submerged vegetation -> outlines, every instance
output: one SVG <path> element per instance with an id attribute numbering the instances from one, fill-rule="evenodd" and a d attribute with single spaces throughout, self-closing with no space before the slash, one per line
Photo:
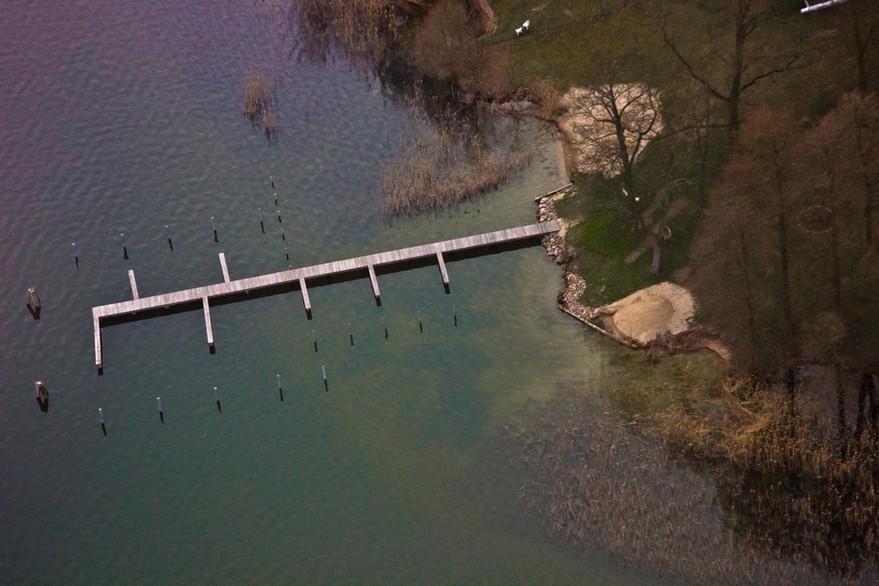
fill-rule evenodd
<path id="1" fill-rule="evenodd" d="M 664 443 L 635 424 L 611 412 L 594 397 L 595 390 L 570 390 L 561 392 L 546 405 L 532 404 L 523 414 L 522 423 L 508 427 L 508 449 L 514 464 L 524 464 L 529 481 L 520 490 L 520 497 L 544 519 L 550 531 L 565 541 L 602 547 L 627 562 L 649 569 L 653 574 L 682 577 L 686 582 L 705 584 L 763 583 L 767 584 L 824 583 L 831 581 L 825 573 L 812 567 L 805 558 L 783 559 L 757 539 L 741 539 L 730 523 L 731 511 L 710 475 L 669 458 Z"/>
<path id="2" fill-rule="evenodd" d="M 810 416 L 804 398 L 745 379 L 726 380 L 704 374 L 711 357 L 697 355 L 678 355 L 646 370 L 650 355 L 627 355 L 619 359 L 609 389 L 572 389 L 561 393 L 546 405 L 531 405 L 518 424 L 508 427 L 512 459 L 523 462 L 531 478 L 519 495 L 542 516 L 553 533 L 575 543 L 600 545 L 624 559 L 666 573 L 681 575 L 699 583 L 810 583 L 830 581 L 826 572 L 848 579 L 879 568 L 879 452 L 875 435 L 862 434 L 841 445 Z"/>

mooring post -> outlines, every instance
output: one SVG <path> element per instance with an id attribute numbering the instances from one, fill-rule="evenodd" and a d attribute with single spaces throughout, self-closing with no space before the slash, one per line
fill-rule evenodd
<path id="1" fill-rule="evenodd" d="M 273 189 L 275 186 L 273 175 L 270 175 L 270 182 Z"/>
<path id="2" fill-rule="evenodd" d="M 79 266 L 79 260 L 77 251 L 76 246 L 76 242 L 72 242 L 72 249 L 74 257 L 76 269 L 77 268 L 78 270 Z"/>
<path id="3" fill-rule="evenodd" d="M 211 222 L 213 233 L 215 243 L 218 243 L 218 237 L 217 230 L 215 224 L 215 217 L 211 215 Z"/>
<path id="4" fill-rule="evenodd" d="M 315 331 L 313 328 L 312 330 L 313 344 L 314 350 L 317 354 L 318 350 L 318 344 L 317 344 Z"/>
<path id="5" fill-rule="evenodd" d="M 102 408 L 98 408 L 99 421 L 101 426 L 102 431 L 104 436 L 107 436 L 107 430 L 105 425 L 104 416 Z"/>
<path id="6" fill-rule="evenodd" d="M 284 401 L 283 388 L 282 389 L 280 374 L 277 374 L 276 377 L 277 382 L 277 386 L 280 398 L 280 401 Z"/>
<path id="7" fill-rule="evenodd" d="M 123 255 L 125 260 L 129 260 L 129 257 L 124 233 L 120 233 L 120 236 L 121 244 L 123 248 Z"/>
<path id="8" fill-rule="evenodd" d="M 173 242 L 170 234 L 169 225 L 164 225 L 166 237 L 170 250 L 172 251 L 174 250 L 173 246 Z"/>
<path id="9" fill-rule="evenodd" d="M 325 388 L 325 392 L 328 391 L 328 383 L 325 364 L 324 366 L 323 364 L 321 367 L 322 374 L 322 378 L 324 383 Z"/>
<path id="10" fill-rule="evenodd" d="M 284 250 L 285 250 L 285 254 L 286 260 L 290 261 L 289 260 L 289 252 L 288 247 L 285 247 Z"/>
<path id="11" fill-rule="evenodd" d="M 222 409 L 220 397 L 218 392 L 218 388 L 219 387 L 215 386 L 213 388 L 214 392 L 216 405 L 218 410 L 218 412 L 222 413 Z"/>
<path id="12" fill-rule="evenodd" d="M 278 205 L 278 201 L 277 194 L 275 191 L 273 194 L 274 198 L 274 202 L 276 206 Z"/>
<path id="13" fill-rule="evenodd" d="M 452 307 L 453 311 L 453 315 L 454 325 L 456 328 L 458 325 L 457 315 L 456 310 L 456 306 L 454 303 Z"/>
<path id="14" fill-rule="evenodd" d="M 353 346 L 354 344 L 351 322 L 348 322 L 348 329 L 349 333 L 350 345 Z"/>
<path id="15" fill-rule="evenodd" d="M 420 333 L 424 334 L 423 333 L 423 327 L 420 310 L 417 312 L 418 316 L 418 320 Z"/>
<path id="16" fill-rule="evenodd" d="M 386 316 L 383 316 L 384 335 L 386 340 L 388 339 L 389 335 L 386 318 Z"/>
<path id="17" fill-rule="evenodd" d="M 279 223 L 282 223 L 282 221 L 280 209 L 278 209 L 276 210 L 277 218 Z"/>
<path id="18" fill-rule="evenodd" d="M 265 234 L 265 228 L 263 219 L 262 208 L 260 207 L 259 206 L 258 211 L 260 224 L 262 233 Z"/>
<path id="19" fill-rule="evenodd" d="M 158 411 L 161 423 L 164 423 L 164 415 L 162 402 L 161 397 L 157 396 L 156 398 Z"/>

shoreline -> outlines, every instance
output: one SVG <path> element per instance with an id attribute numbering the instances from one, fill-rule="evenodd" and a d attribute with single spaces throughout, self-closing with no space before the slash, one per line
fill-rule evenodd
<path id="1" fill-rule="evenodd" d="M 557 297 L 557 306 L 559 310 L 601 334 L 631 349 L 637 350 L 645 347 L 611 333 L 592 321 L 596 314 L 596 309 L 580 303 L 579 298 L 585 289 L 586 283 L 581 277 L 570 270 L 570 264 L 574 258 L 574 250 L 566 243 L 564 227 L 560 232 L 543 237 L 542 244 L 547 253 L 555 262 L 563 267 L 563 286 Z M 565 185 L 534 199 L 537 204 L 536 215 L 539 223 L 559 219 L 555 206 L 555 200 L 562 198 L 573 185 L 570 181 Z M 563 151 L 565 147 L 564 141 L 560 139 Z M 564 174 L 568 177 L 566 165 Z"/>
<path id="2" fill-rule="evenodd" d="M 569 268 L 575 257 L 575 250 L 565 242 L 567 223 L 559 217 L 555 205 L 556 201 L 563 198 L 574 185 L 570 180 L 564 158 L 559 164 L 569 182 L 564 185 L 535 198 L 537 206 L 536 217 L 539 222 L 558 220 L 562 227 L 560 231 L 542 238 L 542 244 L 548 256 L 563 268 L 563 284 L 557 296 L 557 306 L 559 310 L 604 336 L 632 350 L 643 350 L 658 346 L 673 352 L 685 350 L 693 351 L 704 350 L 712 352 L 720 361 L 726 371 L 730 372 L 733 363 L 731 351 L 714 335 L 698 327 L 689 327 L 681 331 L 658 336 L 648 342 L 643 342 L 622 336 L 605 328 L 597 322 L 596 318 L 605 314 L 600 309 L 582 304 L 579 299 L 586 287 L 586 282 Z M 564 137 L 559 137 L 560 145 L 563 154 L 567 147 Z"/>

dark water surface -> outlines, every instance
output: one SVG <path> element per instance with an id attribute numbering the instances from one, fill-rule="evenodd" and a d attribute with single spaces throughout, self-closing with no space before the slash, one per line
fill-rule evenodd
<path id="1" fill-rule="evenodd" d="M 217 252 L 225 252 L 233 279 L 275 271 L 293 265 L 310 264 L 533 222 L 533 196 L 559 184 L 554 146 L 546 145 L 529 169 L 500 192 L 450 213 L 387 225 L 378 218 L 381 168 L 397 147 L 408 114 L 347 66 L 298 63 L 287 54 L 297 46 L 285 28 L 281 10 L 263 3 L 81 2 L 4 4 L 0 27 L 0 573 L 2 583 L 226 582 L 239 583 L 630 583 L 634 576 L 597 555 L 558 546 L 532 524 L 516 503 L 505 463 L 493 461 L 489 441 L 529 398 L 546 399 L 561 383 L 600 374 L 610 351 L 554 309 L 561 273 L 538 246 L 450 262 L 451 294 L 444 293 L 436 266 L 379 275 L 383 304 L 377 308 L 365 277 L 310 289 L 315 319 L 307 321 L 297 292 L 256 298 L 212 309 L 217 354 L 208 354 L 200 310 L 104 328 L 104 376 L 94 366 L 90 307 L 131 298 L 126 271 L 134 269 L 142 296 L 221 281 Z M 251 70 L 260 70 L 276 82 L 281 133 L 272 147 L 243 120 L 241 83 Z M 34 285 L 44 301 L 41 320 L 33 320 L 25 307 L 25 290 Z M 35 379 L 43 379 L 51 392 L 49 413 L 40 413 L 32 391 Z M 275 176 L 283 224 L 276 221 L 269 175 Z M 157 417 L 156 396 L 162 396 L 165 423 Z M 104 411 L 108 436 L 100 431 L 98 407 Z M 281 374 L 285 400 L 280 402 L 275 375 Z M 214 385 L 222 397 L 222 414 L 214 405 Z M 265 235 L 259 230 L 259 207 L 265 209 Z M 321 366 L 328 368 L 328 393 L 321 382 Z M 124 233 L 130 259 L 125 260 L 119 234 Z"/>

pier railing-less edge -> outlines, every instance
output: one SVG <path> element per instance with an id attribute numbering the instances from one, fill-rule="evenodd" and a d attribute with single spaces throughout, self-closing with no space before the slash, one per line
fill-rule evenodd
<path id="1" fill-rule="evenodd" d="M 144 312 L 167 309 L 173 306 L 202 302 L 208 345 L 213 350 L 214 342 L 210 311 L 210 299 L 293 283 L 298 284 L 306 311 L 310 313 L 311 305 L 306 285 L 307 280 L 360 270 L 368 273 L 375 298 L 380 299 L 380 289 L 375 271 L 376 267 L 432 257 L 436 257 L 444 285 L 448 286 L 449 278 L 443 254 L 452 252 L 468 250 L 537 237 L 559 231 L 559 223 L 554 221 L 530 225 L 368 255 L 299 268 L 294 268 L 260 276 L 231 280 L 229 274 L 224 253 L 218 253 L 224 282 L 163 294 L 143 297 L 139 295 L 133 271 L 128 270 L 133 300 L 92 307 L 96 367 L 101 371 L 103 366 L 101 335 L 101 320 L 122 317 Z"/>

